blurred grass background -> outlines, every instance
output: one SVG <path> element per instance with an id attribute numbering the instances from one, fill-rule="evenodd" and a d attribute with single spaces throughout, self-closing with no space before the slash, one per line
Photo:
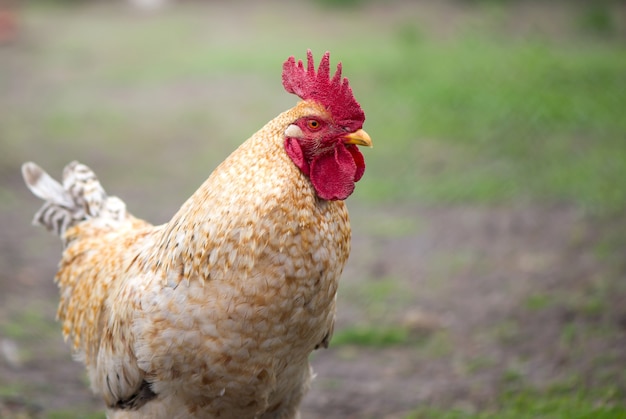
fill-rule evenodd
<path id="1" fill-rule="evenodd" d="M 14 5 L 20 28 L 15 39 L 0 46 L 0 210 L 7 214 L 34 213 L 18 175 L 21 162 L 32 159 L 56 175 L 73 158 L 89 164 L 98 173 L 106 188 L 125 200 L 133 212 L 157 223 L 166 221 L 218 163 L 253 132 L 296 101 L 283 91 L 280 81 L 281 64 L 290 54 L 302 59 L 309 47 L 317 58 L 328 49 L 333 63 L 340 61 L 367 116 L 365 127 L 375 142 L 374 150 L 364 150 L 368 169 L 350 201 L 355 227 L 377 238 L 393 239 L 420 231 L 422 220 L 386 209 L 425 207 L 574 208 L 615 232 L 593 250 L 615 263 L 615 276 L 624 279 L 620 259 L 614 252 L 623 250 L 626 165 L 626 8 L 618 1 L 543 2 L 504 0 L 429 1 L 321 0 L 306 2 L 171 2 L 156 10 L 142 10 L 123 2 L 42 0 Z M 501 409 L 482 412 L 418 409 L 402 417 L 481 418 L 485 417 L 618 418 L 626 414 L 620 407 L 598 405 L 596 395 L 580 397 L 575 386 L 545 394 L 521 392 L 521 401 L 503 393 Z M 410 304 L 400 296 L 410 294 L 391 277 L 377 283 L 345 284 L 347 302 L 365 305 L 375 319 L 395 304 Z M 384 347 L 408 341 L 407 330 L 386 325 L 363 329 L 359 324 L 338 331 L 333 344 Z M 37 338 L 22 328 L 59 335 L 57 326 L 34 311 L 3 320 L 2 335 L 27 342 Z M 4 237 L 24 241 L 23 248 L 38 250 L 44 245 L 5 227 Z M 554 297 L 537 292 L 526 301 L 531 310 L 541 310 Z M 610 290 L 584 300 L 584 310 L 602 309 Z M 466 265 L 467 255 L 454 255 L 442 262 L 449 273 Z M 453 352 L 444 336 L 422 351 Z M 7 244 L 1 260 L 9 267 L 16 256 Z M 379 207 L 375 223 L 363 210 Z M 35 254 L 20 257 L 24 266 L 37 259 Z M 61 417 L 81 414 L 62 410 Z M 4 392 L 12 394 L 18 391 L 6 385 Z M 486 368 L 479 358 L 473 368 Z"/>
<path id="2" fill-rule="evenodd" d="M 319 56 L 324 50 L 332 50 L 332 58 L 343 61 L 368 117 L 367 128 L 378 139 L 375 154 L 368 161 L 368 179 L 357 191 L 357 198 L 370 201 L 487 202 L 531 201 L 544 203 L 569 202 L 602 213 L 620 212 L 626 204 L 626 189 L 616 180 L 626 177 L 626 118 L 622 117 L 626 91 L 623 11 L 611 2 L 540 7 L 538 12 L 524 2 L 486 1 L 437 4 L 426 2 L 421 16 L 408 1 L 392 3 L 405 14 L 378 2 L 351 2 L 338 9 L 320 0 L 325 7 L 263 3 L 210 4 L 184 3 L 159 14 L 139 15 L 97 2 L 88 9 L 79 1 L 62 6 L 46 1 L 23 8 L 22 48 L 4 52 L 9 60 L 15 54 L 13 65 L 1 67 L 5 110 L 0 135 L 5 163 L 14 164 L 30 154 L 34 144 L 61 149 L 49 157 L 57 168 L 67 160 L 62 150 L 82 141 L 92 145 L 76 158 L 93 160 L 93 154 L 116 153 L 118 162 L 137 165 L 140 174 L 151 159 L 137 157 L 149 149 L 155 159 L 176 151 L 181 137 L 191 137 L 197 152 L 181 161 L 174 160 L 160 169 L 199 180 L 238 143 L 294 100 L 282 92 L 278 75 L 283 58 L 311 48 Z M 240 7 L 239 21 L 214 19 L 214 15 Z M 6 72 L 23 74 L 17 80 Z"/>

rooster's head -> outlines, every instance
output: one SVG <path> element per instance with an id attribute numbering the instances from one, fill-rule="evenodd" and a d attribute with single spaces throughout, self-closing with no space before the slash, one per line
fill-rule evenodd
<path id="1" fill-rule="evenodd" d="M 285 129 L 285 150 L 294 163 L 310 180 L 318 196 L 326 200 L 344 200 L 353 192 L 355 184 L 363 175 L 365 168 L 364 158 L 356 145 L 373 146 L 369 136 L 362 128 L 365 116 L 359 104 L 354 97 L 347 78 L 341 76 L 341 63 L 339 63 L 334 76 L 330 78 L 329 52 L 325 53 L 316 72 L 310 49 L 307 53 L 308 62 L 306 70 L 301 60 L 297 63 L 292 55 L 284 64 L 282 78 L 285 89 L 304 100 L 297 107 L 299 116 Z"/>

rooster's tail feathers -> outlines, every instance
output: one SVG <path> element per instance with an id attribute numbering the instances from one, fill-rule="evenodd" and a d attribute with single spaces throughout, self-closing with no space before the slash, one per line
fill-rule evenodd
<path id="1" fill-rule="evenodd" d="M 125 204 L 117 197 L 108 197 L 93 171 L 87 166 L 74 161 L 66 166 L 63 172 L 63 185 L 51 177 L 40 167 L 32 162 L 24 163 L 22 167 L 22 175 L 27 186 L 33 194 L 46 201 L 33 218 L 33 224 L 42 225 L 51 231 L 62 237 L 67 229 L 84 220 L 92 218 L 102 218 L 108 221 L 122 221 L 126 214 Z"/>

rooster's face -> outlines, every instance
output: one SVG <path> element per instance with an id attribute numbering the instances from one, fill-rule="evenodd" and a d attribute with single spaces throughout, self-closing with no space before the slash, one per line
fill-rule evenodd
<path id="1" fill-rule="evenodd" d="M 342 126 L 333 122 L 332 118 L 324 108 L 316 104 L 303 104 L 307 112 L 292 123 L 285 131 L 285 149 L 290 158 L 311 181 L 319 197 L 328 200 L 346 199 L 354 189 L 354 183 L 360 179 L 365 169 L 365 163 L 362 155 L 356 145 L 372 146 L 372 141 L 368 134 L 361 128 L 354 130 L 346 126 Z"/>
<path id="2" fill-rule="evenodd" d="M 283 65 L 282 82 L 287 92 L 295 94 L 304 100 L 293 110 L 294 121 L 285 129 L 285 150 L 293 162 L 310 180 L 318 197 L 327 200 L 345 200 L 353 191 L 356 183 L 364 173 L 365 165 L 363 157 L 356 145 L 372 145 L 370 137 L 362 128 L 365 116 L 359 104 L 354 97 L 347 79 L 342 77 L 342 67 L 339 63 L 334 76 L 330 76 L 329 52 L 324 53 L 316 72 L 312 52 L 308 49 L 306 69 L 302 61 L 296 62 L 294 57 L 289 57 Z"/>

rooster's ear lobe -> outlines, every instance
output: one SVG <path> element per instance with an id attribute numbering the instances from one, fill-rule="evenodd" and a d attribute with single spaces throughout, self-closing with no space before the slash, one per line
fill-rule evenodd
<path id="1" fill-rule="evenodd" d="M 304 134 L 301 128 L 294 124 L 290 124 L 287 128 L 284 133 L 285 137 L 290 138 L 303 138 Z"/>

